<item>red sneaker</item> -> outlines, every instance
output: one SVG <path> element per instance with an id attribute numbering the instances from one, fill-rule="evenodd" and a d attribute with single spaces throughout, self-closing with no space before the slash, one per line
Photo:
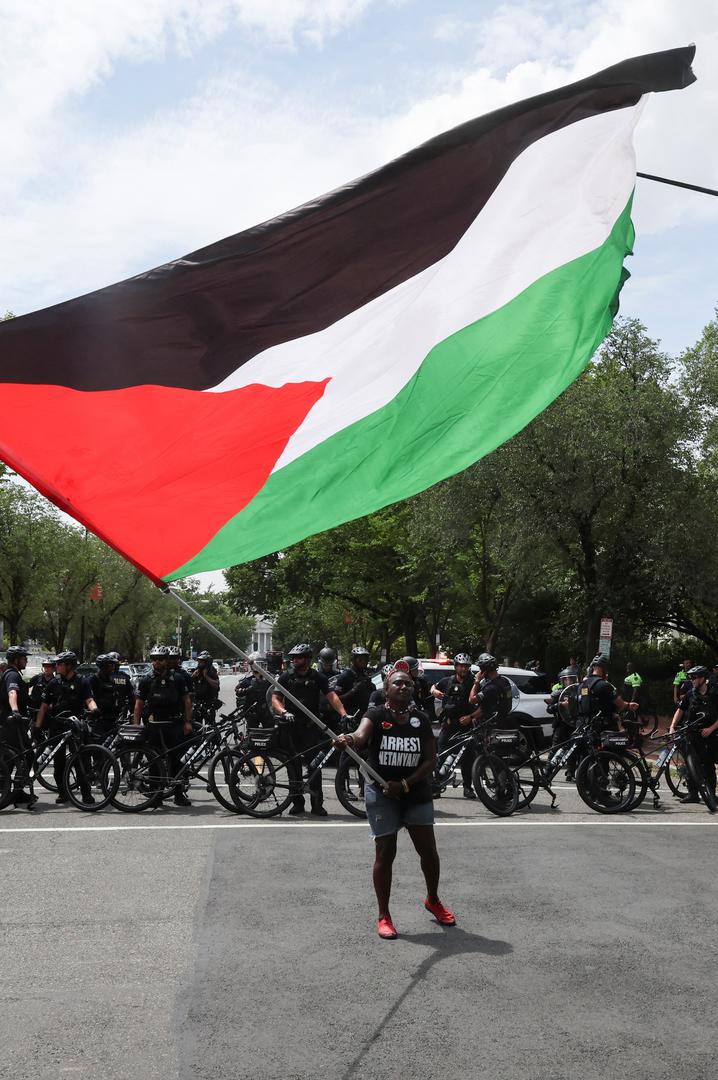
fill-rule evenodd
<path id="1" fill-rule="evenodd" d="M 386 939 L 394 939 L 398 937 L 398 933 L 394 925 L 390 916 L 384 916 L 379 918 L 377 924 L 377 932 L 380 937 Z"/>
<path id="2" fill-rule="evenodd" d="M 424 902 L 425 907 L 435 918 L 441 925 L 452 926 L 456 924 L 456 920 L 454 914 L 439 901 L 435 903 L 430 902 L 427 897 Z"/>

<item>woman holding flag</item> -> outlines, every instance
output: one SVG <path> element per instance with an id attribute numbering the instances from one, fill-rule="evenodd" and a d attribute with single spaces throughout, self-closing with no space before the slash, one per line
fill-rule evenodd
<path id="1" fill-rule="evenodd" d="M 440 864 L 433 827 L 434 813 L 430 780 L 436 763 L 436 744 L 429 718 L 413 705 L 413 681 L 407 671 L 395 670 L 386 677 L 386 704 L 369 708 L 355 733 L 338 736 L 335 742 L 337 746 L 369 747 L 368 762 L 386 782 L 384 790 L 370 780 L 365 784 L 365 805 L 376 847 L 373 880 L 379 911 L 377 930 L 380 937 L 390 940 L 398 936 L 389 909 L 393 864 L 397 848 L 397 833 L 402 826 L 406 827 L 419 857 L 426 884 L 427 895 L 423 905 L 441 925 L 455 925 L 454 915 L 441 902 L 438 895 Z"/>

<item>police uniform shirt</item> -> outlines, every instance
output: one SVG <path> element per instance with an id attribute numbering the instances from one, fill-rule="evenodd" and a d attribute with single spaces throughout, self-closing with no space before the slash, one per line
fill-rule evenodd
<path id="1" fill-rule="evenodd" d="M 238 705 L 255 706 L 264 706 L 266 702 L 267 689 L 270 684 L 263 678 L 250 673 L 242 679 L 238 681 L 235 690 Z"/>
<path id="2" fill-rule="evenodd" d="M 334 689 L 337 694 L 342 696 L 360 684 L 357 691 L 348 699 L 347 706 L 350 712 L 358 710 L 363 714 L 368 706 L 374 689 L 371 680 L 366 671 L 360 672 L 351 666 L 342 671 L 335 681 Z"/>
<path id="3" fill-rule="evenodd" d="M 130 676 L 125 672 L 117 671 L 112 676 L 113 682 L 117 690 L 118 700 L 121 708 L 124 705 L 131 711 L 134 705 L 135 696 Z"/>
<path id="4" fill-rule="evenodd" d="M 472 687 L 472 680 L 469 675 L 460 682 L 455 674 L 438 681 L 436 688 L 444 694 L 441 704 L 443 709 L 442 718 L 450 724 L 455 723 L 462 717 L 473 713 L 474 707 L 469 704 L 469 697 Z"/>
<path id="5" fill-rule="evenodd" d="M 42 702 L 47 704 L 53 718 L 65 712 L 78 717 L 82 716 L 86 701 L 93 697 L 92 690 L 89 680 L 75 674 L 71 677 L 63 677 L 56 675 L 45 687 L 42 694 Z"/>
<path id="6" fill-rule="evenodd" d="M 218 695 L 218 690 L 211 687 L 205 678 L 202 669 L 197 668 L 195 672 L 195 676 L 192 680 L 192 688 L 196 701 L 211 700 L 215 700 Z M 217 670 L 211 663 L 208 668 L 204 669 L 211 679 L 218 681 L 219 675 Z"/>
<path id="7" fill-rule="evenodd" d="M 186 693 L 184 681 L 177 671 L 167 671 L 164 675 L 152 674 L 144 677 L 140 680 L 137 697 L 146 704 L 151 718 L 150 722 L 161 723 L 175 723 L 184 721 L 183 704 Z"/>
<path id="8" fill-rule="evenodd" d="M 613 685 L 606 680 L 596 675 L 590 675 L 585 678 L 580 685 L 579 692 L 579 713 L 583 716 L 591 716 L 600 712 L 604 723 L 611 723 L 613 719 L 614 703 L 617 693 Z"/>
<path id="9" fill-rule="evenodd" d="M 682 698 L 677 706 L 678 710 L 687 715 L 688 719 L 693 719 L 699 713 L 705 713 L 705 726 L 711 726 L 718 718 L 718 692 L 709 689 L 706 694 L 700 694 L 696 688 L 692 688 Z"/>
<path id="10" fill-rule="evenodd" d="M 411 776 L 424 758 L 427 745 L 435 742 L 430 720 L 426 714 L 412 705 L 409 710 L 409 721 L 399 724 L 395 714 L 386 706 L 370 707 L 366 715 L 372 724 L 367 760 L 384 779 L 400 781 Z M 401 801 L 413 803 L 432 801 L 431 785 L 428 777 L 418 783 L 411 786 L 408 793 L 400 795 Z"/>
<path id="11" fill-rule="evenodd" d="M 13 667 L 9 667 L 0 677 L 0 718 L 5 719 L 10 716 L 12 710 L 9 701 L 9 694 L 11 690 L 16 690 L 18 699 L 17 704 L 17 711 L 22 714 L 26 712 L 29 696 L 29 687 L 22 674 Z"/>
<path id="12" fill-rule="evenodd" d="M 42 673 L 32 676 L 29 682 L 29 703 L 33 708 L 38 709 L 42 701 L 42 696 L 44 689 L 55 676 L 53 674 L 50 679 L 45 679 Z"/>
<path id="13" fill-rule="evenodd" d="M 309 668 L 305 674 L 300 676 L 295 672 L 284 672 L 277 680 L 280 686 L 289 691 L 311 711 L 316 715 L 319 709 L 321 695 L 329 692 L 329 680 L 314 668 Z M 301 711 L 296 711 L 296 720 L 300 723 L 312 723 Z M 285 701 L 288 711 L 292 711 L 294 704 L 290 701 Z M 283 695 L 278 692 L 279 696 L 284 700 Z"/>
<path id="14" fill-rule="evenodd" d="M 477 703 L 481 705 L 483 720 L 496 715 L 498 721 L 503 721 L 511 712 L 513 701 L 511 685 L 504 676 L 499 675 L 496 679 L 483 678 L 479 685 L 479 690 L 476 696 Z"/>

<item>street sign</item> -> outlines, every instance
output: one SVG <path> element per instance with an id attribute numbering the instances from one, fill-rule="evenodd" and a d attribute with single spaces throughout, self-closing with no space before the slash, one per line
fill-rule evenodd
<path id="1" fill-rule="evenodd" d="M 613 635 L 613 619 L 609 617 L 602 617 L 600 625 L 600 639 L 603 640 L 607 639 L 610 641 Z"/>
<path id="2" fill-rule="evenodd" d="M 599 654 L 605 656 L 606 658 L 610 658 L 611 652 L 611 645 L 612 643 L 610 638 L 600 638 L 599 641 Z"/>

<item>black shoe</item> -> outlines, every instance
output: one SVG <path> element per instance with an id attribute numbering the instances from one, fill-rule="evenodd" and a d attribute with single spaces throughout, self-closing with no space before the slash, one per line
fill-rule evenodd
<path id="1" fill-rule="evenodd" d="M 289 815 L 293 816 L 297 816 L 305 814 L 305 806 L 302 804 L 294 804 L 289 811 Z"/>
<path id="2" fill-rule="evenodd" d="M 322 817 L 328 816 L 328 813 L 324 806 L 320 804 L 311 806 L 311 814 L 315 816 Z"/>
<path id="3" fill-rule="evenodd" d="M 467 799 L 474 800 L 478 797 L 471 787 L 464 787 L 463 792 L 463 797 Z"/>
<path id="4" fill-rule="evenodd" d="M 681 804 L 700 803 L 698 795 L 691 793 L 681 796 L 680 800 Z"/>
<path id="5" fill-rule="evenodd" d="M 96 805 L 96 800 L 92 794 L 88 794 L 87 796 L 83 795 L 82 797 L 82 801 L 84 805 Z"/>
<path id="6" fill-rule="evenodd" d="M 70 802 L 69 797 L 59 794 L 55 800 L 55 805 L 64 805 Z"/>
<path id="7" fill-rule="evenodd" d="M 28 810 L 32 810 L 34 806 L 38 801 L 38 797 L 35 795 L 20 789 L 18 789 L 12 792 L 12 799 L 13 803 L 16 808 L 23 806 Z"/>
<path id="8" fill-rule="evenodd" d="M 174 804 L 181 807 L 188 807 L 192 805 L 191 801 L 183 792 L 179 792 L 174 795 Z"/>

